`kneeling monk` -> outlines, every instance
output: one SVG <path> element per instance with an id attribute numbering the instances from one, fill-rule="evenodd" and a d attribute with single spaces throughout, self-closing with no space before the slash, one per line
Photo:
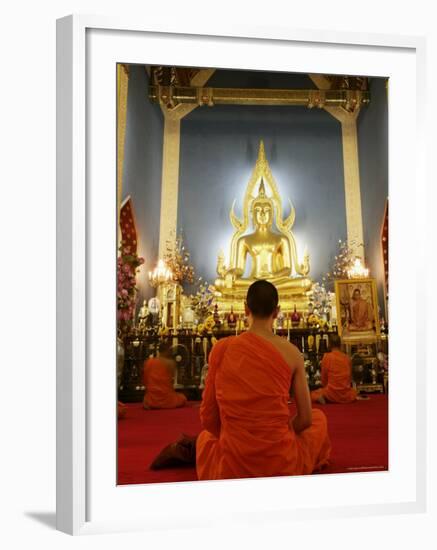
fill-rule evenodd
<path id="1" fill-rule="evenodd" d="M 335 334 L 330 336 L 330 352 L 324 354 L 321 363 L 321 372 L 322 388 L 311 392 L 312 401 L 322 403 L 330 402 L 335 403 L 348 403 L 357 400 L 357 393 L 355 389 L 351 387 L 351 361 L 349 357 L 341 351 L 341 340 L 339 336 Z"/>
<path id="2" fill-rule="evenodd" d="M 272 331 L 273 322 L 278 312 L 278 294 L 276 288 L 268 281 L 260 280 L 251 285 L 247 292 L 246 313 L 249 317 L 249 330 L 241 335 L 222 339 L 213 347 L 209 359 L 209 369 L 200 410 L 202 429 L 196 441 L 196 467 L 199 480 L 259 477 L 308 474 L 318 470 L 328 462 L 330 450 L 326 418 L 321 410 L 312 410 L 309 390 L 307 385 L 302 355 L 296 347 L 284 339 L 274 335 Z M 288 404 L 290 385 L 294 394 L 298 413 L 291 418 Z"/>
<path id="3" fill-rule="evenodd" d="M 176 363 L 171 356 L 169 344 L 161 344 L 158 358 L 151 358 L 145 361 L 143 374 L 144 384 L 146 388 L 143 403 L 144 409 L 170 409 L 184 406 L 187 400 L 185 395 L 175 392 L 173 385 L 173 379 L 176 367 Z"/>

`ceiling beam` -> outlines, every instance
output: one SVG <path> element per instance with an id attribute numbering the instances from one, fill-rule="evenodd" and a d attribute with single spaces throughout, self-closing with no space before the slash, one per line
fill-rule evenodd
<path id="1" fill-rule="evenodd" d="M 370 102 L 369 92 L 365 90 L 341 89 L 332 90 L 296 89 L 264 89 L 242 88 L 216 88 L 197 86 L 169 86 L 151 85 L 149 89 L 149 100 L 161 104 L 174 106 L 185 104 L 201 106 L 228 105 L 272 105 L 283 106 L 288 105 L 324 108 L 329 107 L 342 107 L 351 113 Z"/>

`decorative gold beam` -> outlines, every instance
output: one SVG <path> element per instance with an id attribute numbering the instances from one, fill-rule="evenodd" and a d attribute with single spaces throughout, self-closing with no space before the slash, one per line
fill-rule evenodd
<path id="1" fill-rule="evenodd" d="M 200 106 L 227 105 L 272 105 L 283 106 L 288 105 L 324 108 L 325 107 L 342 107 L 351 113 L 370 102 L 369 91 L 347 89 L 335 90 L 279 89 L 227 88 L 215 88 L 195 86 L 186 87 L 153 85 L 149 87 L 149 100 L 173 108 L 181 104 L 188 104 Z"/>

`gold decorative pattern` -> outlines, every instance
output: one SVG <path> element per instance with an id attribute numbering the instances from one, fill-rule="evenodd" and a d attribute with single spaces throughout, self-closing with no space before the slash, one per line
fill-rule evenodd
<path id="1" fill-rule="evenodd" d="M 202 69 L 197 72 L 191 79 L 190 84 L 192 86 L 203 86 L 209 79 L 214 73 L 216 69 L 211 68 L 209 69 Z"/>
<path id="2" fill-rule="evenodd" d="M 175 110 L 179 105 L 205 106 L 224 105 L 242 105 L 305 106 L 309 108 L 317 107 L 322 109 L 325 105 L 342 107 L 347 112 L 353 112 L 369 101 L 369 95 L 367 91 L 344 88 L 336 90 L 332 89 L 324 90 L 288 89 L 229 88 L 217 88 L 197 86 L 151 85 L 149 89 L 149 100 L 163 105 L 171 110 Z"/>

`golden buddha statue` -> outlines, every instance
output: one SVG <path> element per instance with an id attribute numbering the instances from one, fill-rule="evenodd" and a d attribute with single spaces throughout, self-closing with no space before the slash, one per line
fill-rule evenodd
<path id="1" fill-rule="evenodd" d="M 298 260 L 295 239 L 291 232 L 295 216 L 295 211 L 290 201 L 290 215 L 284 220 L 282 216 L 282 206 L 279 194 L 265 155 L 263 142 L 261 141 L 257 163 L 246 191 L 243 209 L 243 220 L 238 219 L 234 212 L 235 200 L 231 209 L 230 218 L 235 229 L 230 248 L 230 260 L 228 268 L 225 264 L 224 253 L 218 255 L 217 271 L 219 278 L 214 282 L 219 295 L 218 300 L 226 310 L 232 302 L 238 311 L 242 308 L 246 292 L 251 283 L 258 279 L 265 279 L 270 281 L 278 288 L 282 311 L 291 311 L 296 303 L 302 307 L 306 306 L 306 293 L 312 288 L 312 280 L 308 278 L 309 268 L 309 254 L 305 253 L 302 264 Z M 249 276 L 245 277 L 249 257 L 251 261 L 251 270 Z M 248 234 L 249 216 L 252 220 L 253 231 Z M 270 190 L 270 196 L 266 190 L 266 182 Z"/>

